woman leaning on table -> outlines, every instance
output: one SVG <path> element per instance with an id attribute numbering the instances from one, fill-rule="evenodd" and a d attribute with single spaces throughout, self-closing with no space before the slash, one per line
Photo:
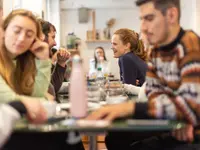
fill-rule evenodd
<path id="1" fill-rule="evenodd" d="M 26 115 L 27 119 L 32 123 L 43 123 L 47 118 L 46 112 L 44 108 L 38 98 L 34 98 L 23 96 L 20 101 L 15 100 L 5 104 L 0 104 L 0 148 L 1 148 L 8 138 L 11 133 L 14 126 L 17 120 L 19 120 L 21 116 Z M 5 36 L 3 36 L 3 33 L 2 28 L 0 26 L 0 45 L 2 45 L 2 38 L 4 37 L 5 40 Z M 0 19 L 0 23 L 2 23 L 2 0 L 0 0 L 0 14 L 1 12 Z M 3 101 L 7 101 L 5 95 L 1 95 L 3 96 L 0 96 L 0 100 L 3 99 L 5 100 Z M 3 68 L 3 59 L 1 58 L 1 62 L 0 67 L 2 71 Z M 5 52 L 6 51 L 0 50 L 1 57 L 3 55 L 1 54 Z M 1 87 L 0 90 L 3 88 L 7 87 L 3 85 L 0 86 Z M 1 93 L 3 92 L 2 90 Z"/>
<path id="2" fill-rule="evenodd" d="M 41 28 L 39 23 L 33 13 L 27 10 L 19 9 L 11 12 L 5 19 L 3 26 L 4 34 L 3 43 L 3 47 L 0 53 L 0 103 L 10 102 L 16 100 L 22 101 L 25 98 L 32 99 L 35 97 L 43 99 L 47 92 L 48 87 L 50 82 L 51 64 L 51 60 L 49 58 L 49 49 L 48 45 L 44 42 L 40 40 L 41 36 Z M 32 133 L 25 135 L 21 132 L 17 134 L 15 132 L 10 139 L 3 147 L 6 150 L 21 149 L 19 150 L 52 149 L 84 149 L 82 143 L 77 144 L 76 148 L 72 145 L 66 143 L 67 133 L 63 133 L 53 134 L 53 137 L 48 135 L 52 133 L 41 134 L 36 134 Z"/>
<path id="3" fill-rule="evenodd" d="M 31 11 L 20 9 L 11 12 L 5 19 L 3 23 L 3 28 L 4 32 L 2 49 L 0 52 L 0 98 L 1 96 L 0 102 L 2 103 L 11 101 L 16 100 L 21 100 L 22 95 L 37 97 L 44 97 L 49 85 L 50 80 L 51 62 L 49 58 L 49 52 L 48 45 L 40 40 L 41 32 L 41 28 L 36 18 Z"/>
<path id="4" fill-rule="evenodd" d="M 48 59 L 48 47 L 45 43 L 38 40 L 40 36 L 40 27 L 35 20 L 34 16 L 31 12 L 23 10 L 15 10 L 9 14 L 3 23 L 4 35 L 1 27 L 1 35 L 3 35 L 0 40 L 0 45 L 2 45 L 2 49 L 0 51 L 0 104 L 0 125 L 0 147 L 2 147 L 12 130 L 17 120 L 19 120 L 20 116 L 27 115 L 28 120 L 33 123 L 42 123 L 47 119 L 46 112 L 40 101 L 43 99 L 41 98 L 35 98 L 29 96 L 43 97 L 46 92 L 47 88 L 49 84 L 50 70 L 50 62 Z M 39 86 L 39 82 L 44 83 Z"/>

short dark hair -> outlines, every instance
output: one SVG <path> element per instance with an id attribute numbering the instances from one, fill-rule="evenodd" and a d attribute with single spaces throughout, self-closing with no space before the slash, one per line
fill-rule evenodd
<path id="1" fill-rule="evenodd" d="M 181 15 L 180 0 L 137 0 L 136 3 L 137 6 L 140 6 L 148 2 L 153 2 L 156 9 L 160 10 L 163 15 L 165 15 L 168 8 L 175 7 L 178 9 L 179 16 L 178 19 L 180 20 Z"/>
<path id="2" fill-rule="evenodd" d="M 39 23 L 40 22 L 42 29 L 43 34 L 44 32 L 45 38 L 48 38 L 48 33 L 50 33 L 53 28 L 53 32 L 54 30 L 56 33 L 56 29 L 54 25 L 49 22 L 42 19 L 38 19 Z"/>

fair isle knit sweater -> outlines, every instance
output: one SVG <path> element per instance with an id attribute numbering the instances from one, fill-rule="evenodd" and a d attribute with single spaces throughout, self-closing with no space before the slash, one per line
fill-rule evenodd
<path id="1" fill-rule="evenodd" d="M 135 118 L 142 118 L 151 117 L 159 119 L 182 120 L 186 121 L 191 124 L 196 125 L 200 123 L 200 39 L 194 32 L 190 31 L 185 31 L 181 29 L 176 39 L 171 43 L 167 45 L 160 47 L 156 47 L 152 50 L 150 63 L 149 61 L 148 65 L 148 69 L 146 79 L 146 94 L 148 98 L 148 103 L 136 103 Z"/>

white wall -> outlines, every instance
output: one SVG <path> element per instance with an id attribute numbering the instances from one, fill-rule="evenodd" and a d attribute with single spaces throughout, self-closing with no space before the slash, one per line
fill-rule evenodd
<path id="1" fill-rule="evenodd" d="M 41 16 L 42 15 L 42 11 L 43 7 L 42 4 L 42 0 L 22 0 L 22 8 L 27 9 L 32 11 L 38 15 Z"/>
<path id="2" fill-rule="evenodd" d="M 46 12 L 46 0 L 17 0 L 21 2 L 20 5 L 21 3 L 21 8 L 30 10 L 32 11 L 39 16 L 42 17 L 42 11 Z M 12 10 L 13 5 L 14 7 L 14 1 L 16 0 L 5 0 L 3 1 L 4 5 L 3 3 L 4 7 L 4 16 L 7 16 Z"/>
<path id="3" fill-rule="evenodd" d="M 86 37 L 86 30 L 92 30 L 92 24 L 91 15 L 89 22 L 85 24 L 78 24 L 78 13 L 77 9 L 72 8 L 77 8 L 81 6 L 90 6 L 96 9 L 96 28 L 101 30 L 101 31 L 105 28 L 105 24 L 107 20 L 113 17 L 116 18 L 116 24 L 113 29 L 114 30 L 121 28 L 129 28 L 139 32 L 139 25 L 140 27 L 139 18 L 139 12 L 137 7 L 135 7 L 133 1 L 129 0 L 125 0 L 122 2 L 126 3 L 127 1 L 128 5 L 123 4 L 121 9 L 118 7 L 122 4 L 121 2 L 119 6 L 117 0 L 112 1 L 110 0 L 107 3 L 111 6 L 105 6 L 105 0 L 102 0 L 102 3 L 99 3 L 99 0 L 77 0 L 73 1 L 67 0 L 69 1 L 62 2 L 61 9 L 62 7 L 61 16 L 61 36 L 60 34 L 61 40 L 61 45 L 66 45 L 66 36 L 68 32 L 75 32 L 77 36 L 79 36 L 82 40 L 82 54 L 84 58 L 85 65 L 85 69 L 88 70 L 89 59 L 93 56 L 95 46 L 102 46 L 105 48 L 107 57 L 111 62 L 112 67 L 111 70 L 115 75 L 119 74 L 118 64 L 116 59 L 113 58 L 113 54 L 109 47 L 111 47 L 110 43 L 85 43 Z M 192 29 L 198 31 L 197 23 L 196 2 L 197 0 L 181 0 L 181 7 L 182 11 L 181 24 L 185 29 Z M 95 5 L 94 1 L 98 3 Z M 68 4 L 68 6 L 65 5 Z"/>
<path id="4" fill-rule="evenodd" d="M 136 6 L 134 4 L 134 0 L 60 0 L 61 4 L 61 8 L 65 8 L 70 9 L 79 8 L 85 6 L 83 7 L 96 8 L 128 8 Z"/>
<path id="5" fill-rule="evenodd" d="M 62 35 L 60 33 L 60 28 L 61 30 L 60 25 L 61 21 L 60 14 L 60 0 L 48 0 L 47 3 L 48 6 L 47 11 L 48 15 L 47 16 L 47 20 L 52 23 L 55 27 L 57 31 L 57 33 L 56 40 L 58 45 L 60 45 L 60 37 L 62 37 L 58 35 Z"/>
<path id="6" fill-rule="evenodd" d="M 12 0 L 3 0 L 3 15 L 4 17 L 8 15 L 12 9 Z"/>
<path id="7" fill-rule="evenodd" d="M 200 36 L 200 0 L 196 0 L 196 11 L 194 11 L 194 12 L 196 16 L 196 30 L 195 30 Z"/>
<path id="8" fill-rule="evenodd" d="M 200 0 L 180 0 L 181 2 L 181 24 L 184 29 L 191 29 L 195 31 L 197 31 L 197 27 L 196 29 L 197 24 L 196 19 L 197 21 L 196 11 L 197 11 L 196 7 L 196 3 Z"/>

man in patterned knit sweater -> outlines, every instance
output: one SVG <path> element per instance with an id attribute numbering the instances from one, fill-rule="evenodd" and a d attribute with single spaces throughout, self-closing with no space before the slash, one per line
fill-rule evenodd
<path id="1" fill-rule="evenodd" d="M 134 118 L 141 118 L 139 119 L 151 118 L 177 120 L 185 120 L 188 124 L 185 128 L 172 133 L 176 137 L 177 141 L 183 141 L 190 142 L 194 140 L 193 127 L 200 124 L 200 52 L 200 38 L 192 31 L 186 31 L 182 29 L 179 23 L 181 14 L 180 7 L 180 0 L 137 0 L 136 5 L 140 7 L 141 30 L 147 37 L 149 43 L 155 47 L 152 50 L 150 62 L 148 62 L 148 69 L 146 79 L 146 94 L 148 98 L 148 102 L 146 103 L 128 102 L 116 105 L 104 107 L 91 114 L 87 119 L 101 119 L 112 120 L 119 117 L 124 117 L 133 114 Z M 162 145 L 159 147 L 163 149 Z"/>

